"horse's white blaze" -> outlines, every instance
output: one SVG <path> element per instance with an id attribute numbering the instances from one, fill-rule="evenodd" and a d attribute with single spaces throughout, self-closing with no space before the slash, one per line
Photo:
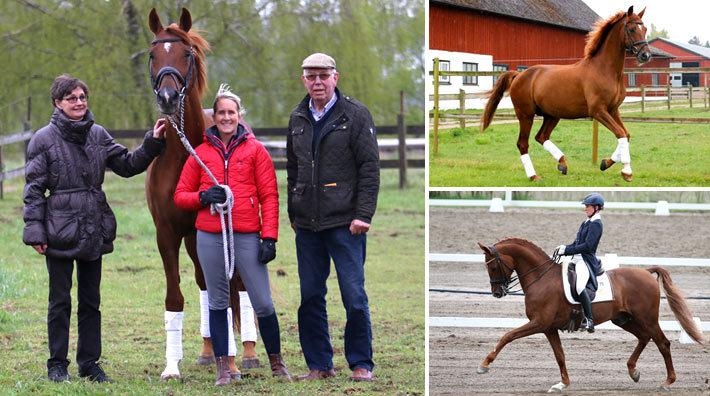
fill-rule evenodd
<path id="1" fill-rule="evenodd" d="M 172 45 L 172 43 L 168 42 L 164 43 L 163 42 L 163 47 L 166 53 L 169 53 Z"/>
<path id="2" fill-rule="evenodd" d="M 560 158 L 564 156 L 564 153 L 550 140 L 546 140 L 543 144 L 544 149 L 547 151 L 559 162 Z"/>
<path id="3" fill-rule="evenodd" d="M 524 154 L 520 157 L 523 164 L 526 174 L 528 178 L 535 176 L 536 174 L 534 167 L 530 158 L 529 154 Z"/>

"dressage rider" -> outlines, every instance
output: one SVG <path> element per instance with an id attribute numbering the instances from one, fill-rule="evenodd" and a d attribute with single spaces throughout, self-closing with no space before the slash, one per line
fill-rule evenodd
<path id="1" fill-rule="evenodd" d="M 579 330 L 586 330 L 590 333 L 594 332 L 594 325 L 590 298 L 585 285 L 596 290 L 596 277 L 602 273 L 600 260 L 596 256 L 596 251 L 603 232 L 603 226 L 600 212 L 604 206 L 604 199 L 599 193 L 591 193 L 585 197 L 582 202 L 585 206 L 584 210 L 587 218 L 580 226 L 575 241 L 569 245 L 561 245 L 556 248 L 553 256 L 564 255 L 572 255 L 572 261 L 577 269 L 578 285 L 583 285 L 578 287 L 579 300 L 582 306 L 585 317 Z M 584 271 L 580 266 L 580 257 L 586 265 L 588 271 Z M 580 280 L 580 276 L 587 278 Z"/>

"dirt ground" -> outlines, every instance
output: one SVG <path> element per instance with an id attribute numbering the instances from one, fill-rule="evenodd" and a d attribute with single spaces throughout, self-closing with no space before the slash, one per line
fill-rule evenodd
<path id="1" fill-rule="evenodd" d="M 492 364 L 488 374 L 476 375 L 476 368 L 502 335 L 511 329 L 496 328 L 486 329 L 473 328 L 429 327 L 429 391 L 431 395 L 464 394 L 520 394 L 543 393 L 560 381 L 559 370 L 548 342 L 542 334 L 517 340 L 507 345 Z M 447 208 L 431 207 L 429 213 L 429 251 L 433 253 L 482 253 L 475 243 L 491 244 L 506 237 L 515 236 L 530 240 L 550 253 L 557 245 L 571 243 L 585 215 L 579 210 L 506 209 L 506 213 L 489 213 L 487 208 Z M 561 333 L 571 385 L 567 393 L 578 395 L 622 394 L 628 395 L 660 393 L 658 387 L 665 379 L 665 366 L 656 346 L 651 342 L 641 355 L 637 367 L 641 372 L 640 382 L 635 383 L 627 375 L 626 362 L 636 344 L 635 336 L 620 330 L 598 330 L 594 333 Z M 710 218 L 707 214 L 674 213 L 667 217 L 636 211 L 604 211 L 603 216 L 605 231 L 597 254 L 615 253 L 621 256 L 710 258 L 708 238 Z M 507 296 L 498 300 L 487 294 L 472 294 L 465 291 L 491 291 L 488 276 L 481 264 L 432 262 L 429 266 L 429 288 L 464 291 L 464 293 L 429 292 L 429 316 L 525 318 L 522 296 Z M 667 332 L 677 378 L 672 387 L 673 394 L 692 395 L 710 395 L 710 347 L 693 344 L 679 344 L 677 332 Z M 687 302 L 694 314 L 704 321 L 710 321 L 710 268 L 690 267 L 668 267 L 674 281 L 689 298 Z M 666 301 L 662 299 L 660 320 L 674 320 Z"/>

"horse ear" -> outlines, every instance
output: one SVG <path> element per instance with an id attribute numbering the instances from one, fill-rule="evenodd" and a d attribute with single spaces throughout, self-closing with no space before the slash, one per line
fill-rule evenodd
<path id="1" fill-rule="evenodd" d="M 627 16 L 631 16 L 633 13 L 633 5 L 631 5 L 628 10 L 627 12 Z"/>
<path id="2" fill-rule="evenodd" d="M 183 31 L 188 32 L 190 29 L 192 25 L 191 15 L 189 11 L 185 8 L 183 6 L 182 11 L 180 18 L 180 27 Z"/>
<path id="3" fill-rule="evenodd" d="M 149 17 L 149 26 L 152 32 L 157 35 L 157 34 L 163 30 L 162 24 L 158 15 L 154 7 L 150 12 Z"/>
<path id="4" fill-rule="evenodd" d="M 644 14 L 646 8 L 645 6 L 642 10 L 642 11 L 637 14 L 639 18 L 642 18 Z"/>
<path id="5" fill-rule="evenodd" d="M 477 242 L 478 245 L 485 253 L 490 255 L 491 254 L 490 249 L 486 246 L 482 244 L 479 242 Z"/>

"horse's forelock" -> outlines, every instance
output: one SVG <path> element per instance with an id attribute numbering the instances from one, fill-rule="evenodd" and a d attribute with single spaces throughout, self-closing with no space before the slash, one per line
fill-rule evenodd
<path id="1" fill-rule="evenodd" d="M 585 46 L 585 51 L 584 58 L 590 58 L 597 54 L 605 40 L 616 23 L 625 17 L 627 13 L 621 10 L 620 12 L 605 20 L 600 19 L 596 23 L 593 29 L 587 34 L 587 42 Z"/>
<path id="2" fill-rule="evenodd" d="M 193 48 L 195 56 L 195 81 L 194 85 L 200 98 L 203 96 L 207 86 L 207 74 L 205 58 L 207 53 L 210 49 L 210 46 L 206 39 L 202 36 L 201 31 L 194 29 L 190 29 L 190 31 L 186 32 L 179 27 L 176 23 L 172 23 L 163 29 L 170 34 L 176 36 L 185 44 Z"/>

